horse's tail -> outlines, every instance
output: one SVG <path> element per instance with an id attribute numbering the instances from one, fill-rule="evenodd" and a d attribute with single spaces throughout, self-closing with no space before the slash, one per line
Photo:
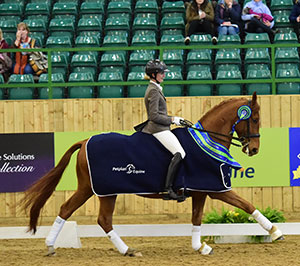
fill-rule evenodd
<path id="1" fill-rule="evenodd" d="M 69 163 L 72 155 L 77 149 L 81 148 L 84 141 L 80 141 L 71 146 L 65 153 L 62 157 L 57 166 L 53 168 L 46 174 L 29 188 L 25 193 L 25 195 L 21 202 L 21 209 L 27 211 L 30 207 L 30 222 L 28 231 L 33 231 L 35 234 L 38 219 L 40 214 L 41 209 L 42 209 L 46 202 L 52 194 L 60 180 L 65 169 Z"/>

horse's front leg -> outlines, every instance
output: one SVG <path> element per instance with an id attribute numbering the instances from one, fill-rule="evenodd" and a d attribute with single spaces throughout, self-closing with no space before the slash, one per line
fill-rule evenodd
<path id="1" fill-rule="evenodd" d="M 99 198 L 100 200 L 100 209 L 98 219 L 98 223 L 104 231 L 110 240 L 118 250 L 121 254 L 129 256 L 142 256 L 142 254 L 128 247 L 119 236 L 113 229 L 112 223 L 113 217 L 114 207 L 115 209 L 116 196 L 108 196 L 110 197 L 105 197 Z"/>
<path id="2" fill-rule="evenodd" d="M 238 194 L 231 190 L 226 192 L 220 193 L 208 193 L 211 198 L 221 200 L 229 204 L 239 208 L 243 210 L 249 214 L 267 231 L 268 231 L 271 236 L 273 241 L 283 239 L 283 235 L 281 231 L 274 225 L 258 210 L 254 207 L 254 205 L 249 202 L 238 195 Z"/>
<path id="3" fill-rule="evenodd" d="M 201 224 L 203 213 L 204 206 L 207 195 L 206 193 L 196 192 L 192 192 L 192 222 L 193 226 L 192 231 L 192 247 L 195 251 L 199 251 L 201 254 L 205 255 L 212 254 L 213 251 L 211 247 L 206 244 L 205 242 L 201 243 Z"/>

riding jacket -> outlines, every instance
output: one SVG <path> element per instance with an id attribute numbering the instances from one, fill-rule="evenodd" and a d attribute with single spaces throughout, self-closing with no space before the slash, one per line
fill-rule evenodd
<path id="1" fill-rule="evenodd" d="M 167 110 L 166 99 L 164 95 L 160 86 L 154 82 L 150 81 L 150 83 L 145 93 L 144 100 L 147 112 L 148 118 L 148 122 L 142 130 L 142 132 L 152 134 L 167 130 L 170 130 L 170 126 L 172 122 L 172 117 L 167 114 Z"/>

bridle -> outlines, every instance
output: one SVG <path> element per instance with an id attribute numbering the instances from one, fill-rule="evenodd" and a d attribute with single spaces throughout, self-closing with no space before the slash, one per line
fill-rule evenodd
<path id="1" fill-rule="evenodd" d="M 252 118 L 251 101 L 252 100 L 248 100 L 248 105 L 243 105 L 239 107 L 238 112 L 238 117 L 239 119 L 233 124 L 232 129 L 229 133 L 228 135 L 216 132 L 198 128 L 194 127 L 192 122 L 191 122 L 187 120 L 181 120 L 181 125 L 198 131 L 207 133 L 211 134 L 215 138 L 224 142 L 229 143 L 235 146 L 240 147 L 246 148 L 249 144 L 251 138 L 259 138 L 261 134 L 250 134 L 250 118 L 254 123 L 258 122 Z M 247 135 L 241 136 L 242 137 L 237 137 L 233 136 L 233 135 L 235 131 L 235 126 L 240 122 L 244 120 L 247 122 Z M 231 140 L 235 140 L 240 142 L 242 144 L 238 144 L 234 142 Z M 231 139 L 229 140 L 225 139 L 220 137 L 223 137 Z"/>

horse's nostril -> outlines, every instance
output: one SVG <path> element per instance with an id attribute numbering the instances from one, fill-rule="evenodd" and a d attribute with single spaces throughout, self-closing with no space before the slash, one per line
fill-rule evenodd
<path id="1" fill-rule="evenodd" d="M 259 151 L 258 150 L 257 148 L 253 148 L 252 151 L 253 154 L 255 154 Z"/>

